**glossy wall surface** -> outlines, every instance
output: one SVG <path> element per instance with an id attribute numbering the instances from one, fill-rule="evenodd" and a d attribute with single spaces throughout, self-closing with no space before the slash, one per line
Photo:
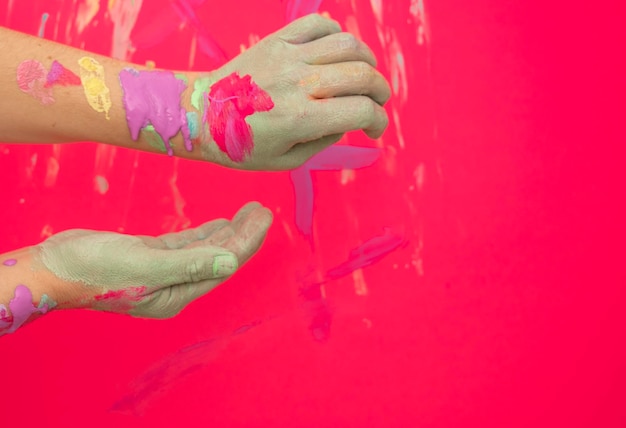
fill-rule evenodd
<path id="1" fill-rule="evenodd" d="M 0 340 L 0 426 L 117 427 L 204 426 L 237 427 L 626 427 L 625 203 L 624 130 L 624 15 L 618 2 L 587 3 L 435 0 L 240 0 L 225 2 L 210 0 L 87 0 L 25 1 L 0 1 L 0 25 L 92 51 L 165 68 L 211 70 L 295 17 L 314 11 L 326 12 L 371 45 L 393 87 L 389 131 L 377 142 L 352 133 L 337 147 L 292 173 L 243 173 L 205 164 L 87 143 L 50 146 L 0 146 L 0 251 L 36 243 L 67 228 L 87 228 L 137 234 L 161 234 L 230 215 L 248 200 L 258 200 L 273 210 L 276 221 L 262 250 L 233 279 L 170 320 L 154 321 L 86 311 L 56 312 Z"/>

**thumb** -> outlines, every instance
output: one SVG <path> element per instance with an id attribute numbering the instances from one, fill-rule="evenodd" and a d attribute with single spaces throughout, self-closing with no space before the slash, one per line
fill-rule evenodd
<path id="1" fill-rule="evenodd" d="M 224 278 L 233 274 L 238 268 L 238 260 L 235 254 L 220 247 L 208 245 L 202 247 L 173 249 L 150 249 L 146 254 L 150 259 L 150 268 L 145 272 L 151 284 L 165 287 L 179 284 L 194 283 L 210 279 Z"/>

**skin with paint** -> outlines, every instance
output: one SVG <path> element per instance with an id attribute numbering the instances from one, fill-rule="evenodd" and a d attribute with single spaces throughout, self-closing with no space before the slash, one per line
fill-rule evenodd
<path id="1" fill-rule="evenodd" d="M 212 162 L 237 169 L 280 170 L 298 167 L 350 131 L 361 130 L 372 138 L 379 138 L 389 122 L 383 106 L 391 94 L 388 84 L 375 69 L 376 60 L 368 47 L 349 34 L 342 32 L 337 22 L 311 14 L 270 35 L 219 69 L 208 73 L 151 70 L 0 28 L 0 38 L 6 45 L 0 52 L 0 100 L 0 141 L 34 143 L 91 141 Z M 0 336 L 55 308 L 89 308 L 159 318 L 174 316 L 188 304 L 226 280 L 260 248 L 272 219 L 271 212 L 255 203 L 246 205 L 231 222 L 219 219 L 194 229 L 158 237 L 134 236 L 74 229 L 55 235 L 41 244 L 2 256 L 0 283 Z"/>
<path id="2" fill-rule="evenodd" d="M 351 131 L 363 129 L 371 138 L 378 138 L 389 123 L 383 105 L 391 94 L 385 78 L 375 70 L 376 61 L 369 48 L 350 34 L 344 33 L 336 22 L 317 15 L 311 15 L 296 21 L 265 38 L 220 68 L 207 73 L 152 70 L 0 28 L 0 38 L 7 43 L 0 53 L 0 60 L 4 65 L 0 74 L 0 142 L 53 143 L 80 141 L 92 141 L 215 163 L 234 168 L 260 170 L 281 170 L 295 168 Z"/>
<path id="3" fill-rule="evenodd" d="M 114 233 L 82 230 L 71 230 L 57 234 L 38 245 L 0 256 L 0 335 L 13 332 L 26 322 L 46 313 L 53 308 L 58 309 L 86 308 L 127 314 L 138 317 L 167 318 L 175 315 L 191 302 L 204 295 L 228 279 L 260 249 L 272 221 L 272 213 L 257 203 L 249 203 L 242 208 L 231 221 L 221 219 L 208 222 L 199 227 L 156 237 L 123 235 Z"/>

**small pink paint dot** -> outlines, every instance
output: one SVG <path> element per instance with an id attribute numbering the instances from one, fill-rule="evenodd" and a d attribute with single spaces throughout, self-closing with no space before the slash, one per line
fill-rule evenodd
<path id="1" fill-rule="evenodd" d="M 5 266 L 13 266 L 17 264 L 17 260 L 15 259 L 8 259 L 3 262 L 4 267 Z"/>

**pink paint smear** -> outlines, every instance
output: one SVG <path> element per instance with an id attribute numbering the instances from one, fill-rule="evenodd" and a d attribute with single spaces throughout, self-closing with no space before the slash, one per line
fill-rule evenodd
<path id="1" fill-rule="evenodd" d="M 52 89 L 46 86 L 47 82 L 47 71 L 43 65 L 43 64 L 35 60 L 25 60 L 18 65 L 16 74 L 18 86 L 20 90 L 39 100 L 44 105 L 54 104 L 55 100 L 52 95 Z"/>
<path id="2" fill-rule="evenodd" d="M 210 132 L 219 148 L 228 155 L 230 159 L 236 162 L 242 162 L 253 151 L 253 134 L 250 125 L 245 121 L 246 117 L 258 112 L 268 111 L 273 108 L 274 104 L 270 96 L 255 84 L 249 75 L 241 77 L 236 72 L 214 83 L 209 94 L 205 94 L 205 113 L 204 122 L 210 124 Z"/>

